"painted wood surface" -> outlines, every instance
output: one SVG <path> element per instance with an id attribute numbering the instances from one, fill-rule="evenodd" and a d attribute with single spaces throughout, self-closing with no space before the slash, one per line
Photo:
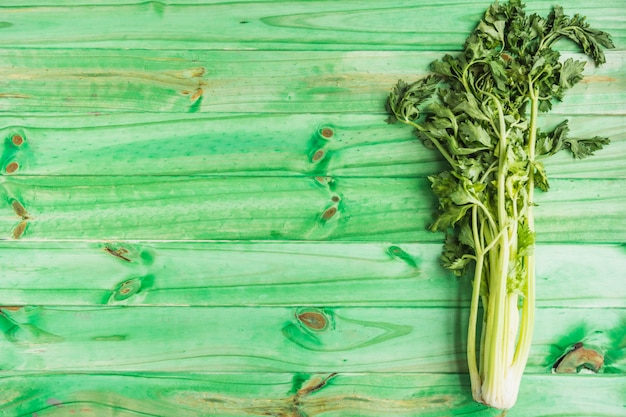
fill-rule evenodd
<path id="1" fill-rule="evenodd" d="M 5 236 L 24 239 L 151 240 L 383 240 L 432 242 L 441 240 L 441 235 L 431 233 L 428 228 L 436 207 L 428 180 L 423 178 L 355 178 L 309 177 L 299 178 L 277 177 L 233 177 L 217 178 L 169 176 L 129 177 L 115 176 L 64 177 L 58 176 L 5 176 L 0 183 L 5 195 L 4 201 L 0 201 L 0 228 Z M 626 188 L 624 179 L 599 179 L 559 180 L 555 179 L 549 192 L 537 195 L 537 240 L 543 242 L 621 243 L 626 234 Z"/>
<path id="2" fill-rule="evenodd" d="M 72 112 L 87 113 L 118 112 L 170 112 L 193 113 L 237 112 L 338 113 L 351 112 L 382 113 L 387 93 L 399 78 L 412 79 L 426 75 L 429 63 L 450 51 L 433 52 L 347 51 L 221 51 L 90 49 L 23 49 L 1 48 L 0 53 L 0 110 L 16 112 Z M 603 114 L 624 115 L 626 101 L 621 93 L 626 87 L 626 77 L 621 69 L 624 65 L 625 51 L 607 51 L 607 63 L 599 68 L 588 62 L 585 81 L 570 90 L 563 103 L 553 109 L 552 114 Z M 563 57 L 573 56 L 564 52 Z"/>
<path id="3" fill-rule="evenodd" d="M 158 417 L 235 416 L 295 416 L 299 415 L 329 417 L 378 416 L 431 417 L 460 415 L 474 417 L 500 417 L 502 413 L 473 402 L 469 394 L 469 385 L 465 375 L 395 373 L 391 374 L 277 373 L 231 374 L 109 373 L 94 372 L 90 374 L 71 373 L 5 374 L 0 378 L 0 396 L 7 405 L 0 410 L 0 416 L 97 416 L 126 417 L 145 415 Z M 574 377 L 570 375 L 525 375 L 522 385 L 520 399 L 516 407 L 507 413 L 506 417 L 542 417 L 547 415 L 578 417 L 617 417 L 622 411 L 624 376 L 606 375 L 599 377 Z"/>
<path id="4" fill-rule="evenodd" d="M 429 62 L 459 48 L 488 3 L 476 0 L 418 2 L 402 0 L 296 1 L 237 0 L 4 0 L 0 6 L 0 331 L 0 416 L 274 416 L 502 416 L 470 400 L 464 341 L 469 283 L 452 277 L 437 265 L 442 236 L 426 230 L 435 206 L 425 177 L 440 170 L 443 163 L 405 128 L 385 124 L 383 101 L 398 77 L 410 80 L 426 75 Z M 626 259 L 626 133 L 625 10 L 621 0 L 593 3 L 575 0 L 564 3 L 565 11 L 586 14 L 593 26 L 611 32 L 617 46 L 600 69 L 588 62 L 584 80 L 540 122 L 547 128 L 569 118 L 573 136 L 609 136 L 612 145 L 588 160 L 574 162 L 565 153 L 546 161 L 552 189 L 537 196 L 538 317 L 536 338 L 518 404 L 507 416 L 621 417 L 626 403 L 626 286 L 622 285 Z M 605 363 L 599 375 L 552 375 L 551 366 L 579 341 L 605 355 Z M 554 1 L 532 0 L 528 10 L 545 13 Z M 578 56 L 568 43 L 561 44 L 564 57 Z"/>
<path id="5" fill-rule="evenodd" d="M 61 47 L 181 49 L 346 50 L 433 50 L 459 49 L 490 2 L 471 0 L 454 1 L 436 0 L 425 3 L 405 0 L 377 0 L 374 6 L 369 0 L 331 1 L 228 1 L 216 0 L 184 1 L 98 0 L 92 3 L 85 0 L 70 1 L 32 0 L 25 2 L 13 0 L 3 4 L 2 38 L 0 45 L 14 47 Z M 584 0 L 569 0 L 564 5 L 568 14 L 581 13 L 589 17 L 595 27 L 610 32 L 621 45 L 625 43 L 626 31 L 620 19 L 623 14 L 622 0 L 606 0 L 599 6 Z M 528 7 L 529 11 L 547 14 L 554 2 L 550 0 L 533 0 Z"/>
<path id="6" fill-rule="evenodd" d="M 18 168 L 10 175 L 55 176 L 115 175 L 124 176 L 170 175 L 237 176 L 313 176 L 318 175 L 338 177 L 423 177 L 437 172 L 445 167 L 437 152 L 427 149 L 403 127 L 381 123 L 385 116 L 370 113 L 322 114 L 277 114 L 271 113 L 190 115 L 165 113 L 122 113 L 93 116 L 43 113 L 11 116 L 0 114 L 0 138 L 4 139 L 0 162 L 1 168 L 17 162 Z M 546 159 L 545 164 L 551 178 L 626 178 L 626 128 L 623 115 L 599 116 L 569 115 L 547 115 L 542 118 L 542 126 L 547 130 L 568 118 L 572 137 L 586 138 L 598 135 L 611 138 L 611 147 L 583 161 L 573 161 L 571 156 L 564 152 Z M 323 158 L 314 160 L 315 154 L 321 150 Z"/>
<path id="7" fill-rule="evenodd" d="M 114 305 L 151 306 L 302 306 L 460 307 L 469 305 L 470 281 L 456 278 L 439 266 L 441 244 L 364 242 L 360 243 L 282 242 L 95 242 L 73 241 L 51 242 L 0 242 L 0 256 L 4 260 L 0 275 L 0 289 L 4 306 L 47 305 L 85 306 Z M 538 303 L 540 307 L 626 308 L 626 286 L 614 284 L 626 267 L 626 248 L 622 245 L 543 244 L 537 247 L 537 275 L 540 281 Z M 130 288 L 125 295 L 119 293 Z"/>
<path id="8" fill-rule="evenodd" d="M 287 372 L 382 372 L 449 373 L 465 372 L 465 326 L 468 310 L 464 308 L 326 307 L 313 307 L 108 307 L 93 308 L 75 307 L 44 307 L 2 308 L 0 328 L 5 337 L 0 344 L 2 351 L 0 362 L 2 369 L 20 371 L 126 371 Z M 626 344 L 623 337 L 626 308 L 603 309 L 601 315 L 594 309 L 564 309 L 542 308 L 536 314 L 537 325 L 526 373 L 549 373 L 554 363 L 576 342 L 582 341 L 605 355 L 603 372 L 623 374 L 626 369 Z M 129 285 L 129 293 L 119 292 L 118 299 L 133 293 Z"/>

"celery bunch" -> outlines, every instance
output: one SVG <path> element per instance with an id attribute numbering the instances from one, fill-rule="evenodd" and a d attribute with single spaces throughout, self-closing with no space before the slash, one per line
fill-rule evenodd
<path id="1" fill-rule="evenodd" d="M 442 258 L 444 266 L 458 274 L 473 273 L 473 294 L 471 300 L 467 347 L 467 357 L 474 400 L 505 410 L 514 405 L 530 349 L 533 330 L 535 302 L 535 263 L 533 250 L 535 238 L 533 211 L 535 187 L 547 192 L 549 185 L 542 159 L 566 148 L 577 158 L 584 158 L 608 143 L 608 138 L 573 139 L 568 137 L 567 120 L 545 133 L 538 128 L 539 113 L 549 111 L 554 102 L 562 99 L 565 91 L 581 80 L 585 62 L 571 59 L 562 60 L 553 45 L 563 38 L 573 41 L 598 65 L 606 62 L 602 48 L 613 48 L 613 43 L 607 33 L 591 28 L 582 16 L 567 17 L 557 5 L 546 18 L 535 14 L 527 15 L 520 0 L 512 0 L 507 3 L 494 2 L 466 41 L 462 52 L 455 56 L 447 55 L 431 64 L 431 74 L 411 84 L 399 81 L 390 94 L 387 103 L 391 123 L 398 121 L 413 127 L 426 146 L 437 149 L 449 164 L 449 169 L 429 178 L 440 207 L 431 230 L 447 232 Z M 482 305 L 482 332 L 478 335 L 479 305 Z"/>

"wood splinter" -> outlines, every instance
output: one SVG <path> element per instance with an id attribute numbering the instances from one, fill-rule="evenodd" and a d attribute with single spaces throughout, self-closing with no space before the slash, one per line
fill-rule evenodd
<path id="1" fill-rule="evenodd" d="M 125 255 L 129 252 L 127 249 L 121 248 L 115 250 L 107 246 L 104 248 L 105 252 L 106 252 L 126 262 L 132 262 L 132 260 L 124 255 Z"/>
<path id="2" fill-rule="evenodd" d="M 338 374 L 334 372 L 323 378 L 320 376 L 316 376 L 309 380 L 305 382 L 297 392 L 296 395 L 298 397 L 302 397 L 313 393 L 320 390 L 326 386 L 329 381 Z"/>

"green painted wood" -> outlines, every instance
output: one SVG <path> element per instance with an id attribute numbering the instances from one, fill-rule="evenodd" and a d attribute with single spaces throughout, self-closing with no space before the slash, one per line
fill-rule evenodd
<path id="1" fill-rule="evenodd" d="M 113 374 L 65 374 L 45 373 L 34 375 L 18 373 L 5 373 L 0 379 L 1 417 L 25 416 L 58 417 L 71 415 L 84 416 L 133 417 L 141 414 L 157 417 L 243 416 L 275 416 L 346 417 L 379 416 L 432 417 L 460 415 L 474 417 L 499 417 L 502 413 L 475 403 L 471 398 L 466 375 L 424 374 L 237 374 L 163 374 L 155 373 Z M 623 411 L 625 377 L 612 375 L 578 377 L 557 375 L 529 375 L 524 377 L 518 402 L 505 416 L 512 417 L 568 416 L 573 417 L 618 417 Z"/>
<path id="2" fill-rule="evenodd" d="M 427 190 L 423 190 L 423 198 L 414 198 L 418 190 L 415 180 L 349 179 L 258 177 L 253 178 L 153 177 L 21 177 L 5 178 L 2 184 L 6 197 L 1 203 L 5 215 L 0 222 L 8 236 L 14 235 L 22 221 L 14 212 L 13 199 L 17 199 L 32 217 L 26 228 L 23 238 L 68 239 L 149 239 L 164 240 L 211 239 L 258 239 L 311 240 L 346 239 L 367 240 L 382 235 L 416 238 L 421 235 L 437 241 L 441 238 L 425 230 L 424 218 L 429 217 L 432 201 Z M 407 212 L 424 214 L 406 218 Z"/>
<path id="3" fill-rule="evenodd" d="M 435 205 L 426 178 L 341 178 L 235 177 L 217 178 L 195 177 L 131 177 L 113 176 L 109 177 L 9 176 L 0 177 L 2 197 L 0 201 L 0 229 L 6 238 L 15 237 L 26 239 L 161 240 L 365 240 L 439 242 L 442 237 L 427 230 Z M 550 192 L 537 194 L 537 238 L 539 242 L 622 243 L 626 234 L 626 189 L 624 179 L 560 180 L 554 179 Z"/>
<path id="4" fill-rule="evenodd" d="M 434 204 L 424 176 L 438 170 L 441 162 L 425 151 L 407 129 L 384 124 L 382 103 L 397 78 L 413 79 L 424 74 L 430 61 L 458 48 L 487 5 L 475 0 L 417 2 L 405 0 L 366 1 L 110 0 L 5 0 L 0 8 L 0 239 L 0 267 L 0 416 L 247 416 L 379 416 L 502 415 L 471 402 L 465 369 L 466 288 L 436 265 L 442 236 L 425 231 Z M 617 279 L 624 266 L 625 206 L 625 35 L 622 0 L 597 4 L 576 0 L 565 3 L 566 9 L 588 15 L 593 26 L 612 32 L 618 46 L 601 69 L 588 65 L 586 77 L 543 123 L 548 125 L 569 117 L 575 135 L 610 135 L 614 144 L 595 158 L 575 164 L 562 154 L 547 162 L 554 189 L 537 197 L 539 306 L 535 342 L 518 405 L 507 416 L 617 416 L 624 413 L 626 297 Z M 606 355 L 603 375 L 549 375 L 550 366 L 569 348 L 580 341 Z M 538 0 L 528 6 L 544 13 L 553 2 Z M 333 128 L 332 141 L 318 138 L 323 127 Z"/>
<path id="5" fill-rule="evenodd" d="M 3 18 L 1 46 L 56 47 L 94 47 L 178 49 L 182 48 L 215 49 L 313 50 L 318 49 L 353 50 L 373 49 L 396 50 L 435 50 L 459 48 L 490 2 L 466 0 L 452 2 L 441 0 L 425 3 L 403 0 L 379 0 L 374 5 L 369 1 L 282 1 L 278 2 L 220 1 L 189 2 L 145 1 L 118 1 L 97 5 L 82 1 L 45 2 L 10 3 L 2 8 Z M 583 0 L 570 1 L 564 6 L 573 13 L 578 12 L 588 16 L 594 27 L 611 32 L 619 45 L 625 45 L 626 31 L 617 16 L 623 16 L 623 3 L 619 0 L 607 0 L 600 4 L 591 4 Z M 535 0 L 529 4 L 528 10 L 546 14 L 554 2 L 549 0 Z M 45 3 L 47 7 L 36 7 Z"/>
<path id="6" fill-rule="evenodd" d="M 445 52 L 337 51 L 227 51 L 91 49 L 22 49 L 2 48 L 0 52 L 0 111 L 22 112 L 155 112 L 202 113 L 231 112 L 342 113 L 347 112 L 384 113 L 384 102 L 390 90 L 400 77 L 411 81 L 427 73 L 430 62 L 443 56 Z M 585 71 L 586 78 L 569 92 L 564 102 L 554 107 L 553 114 L 602 114 L 625 115 L 626 99 L 622 93 L 626 88 L 626 75 L 623 70 L 626 50 L 608 51 L 606 64 L 597 68 L 590 62 Z M 579 54 L 564 53 L 563 57 L 581 58 Z M 80 19 L 71 13 L 71 19 Z"/>
<path id="7" fill-rule="evenodd" d="M 11 175 L 121 175 L 125 176 L 142 175 L 284 176 L 329 175 L 340 177 L 421 177 L 439 172 L 446 167 L 438 153 L 425 148 L 405 126 L 384 124 L 380 114 L 207 114 L 202 116 L 177 114 L 124 113 L 101 115 L 21 115 L 0 117 L 0 138 L 4 139 L 0 160 L 0 168 L 16 162 L 20 167 Z M 559 154 L 545 160 L 550 178 L 626 178 L 626 133 L 623 116 L 604 116 L 557 115 L 542 118 L 542 124 L 546 130 L 568 117 L 572 137 L 592 137 L 598 135 L 612 138 L 610 147 L 583 161 L 574 161 L 568 153 Z M 321 150 L 325 153 L 320 161 L 314 161 L 316 153 Z"/>
<path id="8" fill-rule="evenodd" d="M 13 175 L 158 175 L 275 176 L 329 175 L 352 176 L 416 176 L 439 171 L 441 164 L 435 152 L 427 151 L 408 130 L 385 124 L 381 115 L 339 114 L 236 114 L 191 116 L 172 114 L 126 114 L 94 116 L 20 116 L 0 118 L 0 137 L 5 137 L 1 167 L 16 161 L 20 167 Z M 23 139 L 19 147 L 11 139 L 17 134 Z M 322 160 L 316 160 L 315 154 L 321 150 L 324 154 Z"/>
<path id="9" fill-rule="evenodd" d="M 438 265 L 441 244 L 354 243 L 266 242 L 133 242 L 0 242 L 0 258 L 4 260 L 0 273 L 0 291 L 4 305 L 61 305 L 208 306 L 358 306 L 381 307 L 406 306 L 418 307 L 469 306 L 470 280 L 458 280 Z M 539 307 L 566 307 L 626 308 L 626 287 L 614 284 L 616 272 L 626 270 L 626 248 L 622 245 L 540 245 L 536 248 Z M 123 296 L 119 293 L 129 288 L 133 290 Z"/>
<path id="10" fill-rule="evenodd" d="M 250 372 L 384 372 L 452 373 L 465 371 L 465 333 L 467 309 L 456 308 L 312 307 L 108 307 L 27 307 L 21 308 L 3 308 L 0 323 L 4 338 L 0 340 L 0 367 L 5 370 L 34 371 L 79 371 Z M 536 311 L 536 328 L 526 373 L 547 373 L 559 357 L 573 344 L 581 341 L 605 354 L 604 373 L 626 373 L 626 340 L 624 336 L 625 308 L 588 309 L 584 308 L 557 309 L 545 308 Z"/>

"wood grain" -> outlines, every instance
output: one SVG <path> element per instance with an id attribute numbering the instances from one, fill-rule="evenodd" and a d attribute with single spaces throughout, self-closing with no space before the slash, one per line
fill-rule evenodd
<path id="1" fill-rule="evenodd" d="M 0 417 L 272 416 L 285 417 L 443 416 L 504 417 L 472 400 L 466 372 L 465 341 L 469 282 L 454 279 L 437 264 L 443 236 L 426 231 L 435 204 L 425 177 L 442 169 L 442 161 L 423 147 L 407 128 L 385 124 L 384 100 L 397 79 L 414 80 L 426 74 L 431 61 L 458 50 L 488 4 L 479 0 L 281 1 L 252 0 L 4 0 L 0 8 L 0 339 Z M 620 275 L 626 266 L 626 131 L 623 120 L 626 115 L 626 39 L 623 0 L 608 0 L 600 4 L 576 0 L 565 3 L 565 12 L 587 15 L 592 26 L 612 33 L 616 46 L 601 69 L 588 63 L 583 80 L 539 124 L 549 127 L 569 118 L 573 136 L 609 136 L 612 145 L 589 160 L 574 162 L 564 153 L 546 162 L 552 190 L 537 194 L 537 264 L 538 290 L 537 331 L 518 403 L 506 417 L 615 417 L 624 414 L 626 297 Z M 551 367 L 564 353 L 580 342 L 605 356 L 599 375 L 552 375 Z M 545 14 L 554 2 L 536 0 L 527 9 Z M 562 58 L 581 57 L 566 41 Z"/>
<path id="2" fill-rule="evenodd" d="M 398 79 L 415 80 L 425 75 L 431 62 L 444 56 L 445 52 L 383 51 L 265 51 L 158 50 L 132 49 L 30 49 L 2 48 L 0 54 L 0 112 L 68 112 L 83 113 L 142 112 L 211 113 L 219 112 L 280 113 L 384 113 L 384 101 Z M 604 115 L 624 115 L 626 110 L 625 96 L 620 92 L 626 90 L 626 76 L 622 70 L 626 52 L 619 50 L 607 52 L 607 63 L 597 69 L 590 61 L 585 70 L 585 79 L 569 91 L 564 101 L 554 106 L 553 114 Z M 580 54 L 563 53 L 563 58 L 581 59 Z"/>
<path id="3" fill-rule="evenodd" d="M 460 280 L 439 266 L 440 244 L 349 242 L 314 243 L 310 242 L 93 242 L 68 241 L 60 242 L 0 241 L 0 258 L 4 259 L 0 273 L 0 292 L 5 306 L 41 305 L 95 306 L 102 305 L 169 306 L 306 306 L 435 307 L 469 306 L 470 280 Z M 623 245 L 544 245 L 537 246 L 538 306 L 545 307 L 626 308 L 626 286 L 615 285 L 616 271 L 626 270 L 626 251 Z M 125 288 L 134 290 L 120 297 L 120 291 Z"/>
<path id="4" fill-rule="evenodd" d="M 435 204 L 427 179 L 404 178 L 254 177 L 228 177 L 224 178 L 156 176 L 152 177 L 120 177 L 3 176 L 1 180 L 0 227 L 6 237 L 26 239 L 149 240 L 329 240 L 429 242 L 441 241 L 441 235 L 432 233 L 426 228 L 431 222 Z M 537 194 L 537 238 L 539 242 L 621 243 L 626 233 L 626 225 L 623 221 L 626 211 L 626 189 L 624 179 L 562 180 L 554 179 L 550 192 Z M 28 212 L 27 218 L 16 213 L 12 205 L 15 200 Z M 28 223 L 17 237 L 14 231 L 24 222 Z"/>
<path id="5" fill-rule="evenodd" d="M 466 371 L 465 336 L 467 309 L 458 308 L 328 307 L 320 305 L 315 307 L 95 307 L 45 307 L 3 308 L 0 323 L 4 337 L 0 342 L 0 366 L 6 370 L 33 371 L 70 371 L 91 372 L 114 371 L 217 372 L 382 372 L 452 373 Z M 526 373 L 547 373 L 562 354 L 579 341 L 600 351 L 606 357 L 602 372 L 623 374 L 626 370 L 626 345 L 623 328 L 626 318 L 626 308 L 588 309 L 561 309 L 543 308 L 536 312 L 535 334 Z"/>
<path id="6" fill-rule="evenodd" d="M 229 176 L 304 176 L 327 175 L 338 177 L 422 177 L 439 172 L 447 167 L 435 151 L 426 149 L 406 126 L 385 124 L 383 115 L 350 113 L 314 114 L 204 114 L 200 115 L 135 113 L 92 115 L 47 114 L 41 115 L 0 116 L 0 136 L 5 138 L 1 146 L 0 167 L 16 162 L 20 167 L 11 175 L 110 176 L 184 175 Z M 542 117 L 541 124 L 547 131 L 567 117 L 573 137 L 605 136 L 611 139 L 610 147 L 583 161 L 575 161 L 566 151 L 544 160 L 550 178 L 626 178 L 626 133 L 623 116 L 550 115 Z M 313 157 L 318 150 L 323 150 L 324 158 L 314 162 Z"/>
<path id="7" fill-rule="evenodd" d="M 460 48 L 469 33 L 480 18 L 489 2 L 469 0 L 456 1 L 452 3 L 442 0 L 419 3 L 403 0 L 379 0 L 374 5 L 368 0 L 348 1 L 282 1 L 269 3 L 260 1 L 174 1 L 99 1 L 93 4 L 84 0 L 56 2 L 41 1 L 22 3 L 13 1 L 3 6 L 2 46 L 52 48 L 67 47 L 165 49 L 232 49 L 295 50 L 333 49 L 338 50 L 443 50 Z M 620 0 L 608 0 L 599 5 L 579 0 L 566 2 L 566 12 L 586 15 L 594 27 L 611 32 L 619 45 L 624 45 L 625 31 L 619 20 L 612 17 L 622 15 L 623 5 Z M 554 2 L 547 0 L 536 0 L 529 4 L 528 11 L 546 14 Z"/>
<path id="8" fill-rule="evenodd" d="M 303 415 L 319 417 L 371 416 L 438 417 L 451 411 L 472 417 L 495 417 L 503 415 L 501 411 L 489 409 L 474 402 L 469 394 L 468 377 L 462 374 L 362 374 L 282 373 L 262 374 L 254 373 L 190 374 L 136 373 L 110 374 L 42 373 L 38 374 L 4 373 L 0 379 L 1 417 L 24 416 L 58 417 L 65 416 L 91 416 L 130 417 L 140 415 L 159 417 L 197 417 L 209 415 L 217 417 L 288 416 Z M 622 411 L 624 376 L 607 375 L 578 378 L 556 375 L 526 375 L 523 380 L 520 397 L 515 407 L 507 413 L 507 417 L 535 417 L 563 415 L 574 417 L 612 417 L 620 415 Z"/>

